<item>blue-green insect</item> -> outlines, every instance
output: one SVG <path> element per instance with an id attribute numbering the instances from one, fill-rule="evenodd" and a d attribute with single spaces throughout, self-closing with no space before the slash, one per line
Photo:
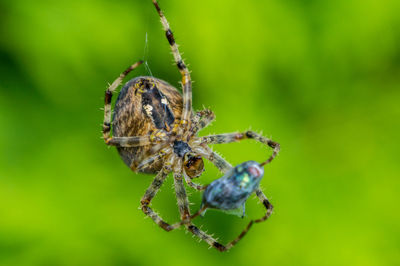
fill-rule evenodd
<path id="1" fill-rule="evenodd" d="M 204 191 L 202 203 L 202 209 L 206 208 L 213 208 L 223 210 L 233 210 L 242 207 L 244 217 L 245 212 L 245 203 L 249 196 L 257 189 L 264 174 L 264 169 L 260 164 L 254 161 L 247 161 L 233 168 L 222 177 L 212 182 Z"/>
<path id="2" fill-rule="evenodd" d="M 274 147 L 274 154 L 264 162 L 260 163 L 253 161 L 248 161 L 240 164 L 230 169 L 220 178 L 208 185 L 204 192 L 200 210 L 191 216 L 190 221 L 199 215 L 203 215 L 208 208 L 217 209 L 225 211 L 229 211 L 242 208 L 242 217 L 244 217 L 245 211 L 245 204 L 250 195 L 255 192 L 260 201 L 261 201 L 266 209 L 266 212 L 264 216 L 255 220 L 251 220 L 242 232 L 233 240 L 225 246 L 223 246 L 216 242 L 212 242 L 213 246 L 222 251 L 230 249 L 245 236 L 253 224 L 262 222 L 268 219 L 274 209 L 272 205 L 259 187 L 262 178 L 264 174 L 263 166 L 269 163 L 279 150 L 279 144 L 275 142 L 271 142 L 271 146 Z M 263 140 L 259 135 L 252 133 L 248 133 L 253 137 Z"/>

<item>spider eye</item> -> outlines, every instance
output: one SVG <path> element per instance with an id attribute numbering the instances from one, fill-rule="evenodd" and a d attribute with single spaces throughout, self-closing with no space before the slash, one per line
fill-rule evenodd
<path id="1" fill-rule="evenodd" d="M 196 178 L 200 176 L 204 170 L 204 164 L 203 160 L 201 156 L 195 155 L 188 153 L 190 154 L 186 154 L 184 160 L 184 169 L 186 174 L 191 178 Z"/>

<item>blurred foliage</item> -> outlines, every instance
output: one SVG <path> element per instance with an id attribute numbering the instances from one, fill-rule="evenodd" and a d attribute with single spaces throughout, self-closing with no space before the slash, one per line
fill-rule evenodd
<path id="1" fill-rule="evenodd" d="M 0 265 L 373 265 L 400 265 L 399 165 L 398 161 L 400 102 L 400 0 L 347 0 L 325 1 L 306 0 L 230 1 L 200 1 L 166 0 L 160 1 L 192 72 L 195 109 L 210 107 L 216 114 L 218 120 L 200 134 L 240 131 L 253 128 L 281 143 L 281 155 L 267 167 L 262 186 L 276 209 L 267 223 L 258 225 L 229 253 L 221 254 L 204 243 L 198 243 L 182 230 L 166 233 L 138 210 L 139 201 L 153 177 L 133 173 L 124 165 L 114 148 L 107 148 L 101 139 L 102 107 L 105 87 L 128 65 L 142 58 L 148 61 L 150 71 L 143 67 L 130 76 L 152 74 L 177 86 L 180 76 L 173 63 L 166 39 L 151 1 L 79 1 L 17 0 L 0 2 L 0 177 Z M 264 211 L 254 198 L 250 198 L 245 219 L 214 211 L 195 222 L 224 241 L 232 239 L 252 217 L 260 217 Z M 234 164 L 252 159 L 261 160 L 268 156 L 263 146 L 250 141 L 213 147 Z M 172 222 L 179 218 L 170 179 L 154 202 L 154 208 Z M 207 170 L 199 182 L 207 183 L 221 175 L 207 162 Z M 200 194 L 191 190 L 192 211 L 199 207 Z"/>

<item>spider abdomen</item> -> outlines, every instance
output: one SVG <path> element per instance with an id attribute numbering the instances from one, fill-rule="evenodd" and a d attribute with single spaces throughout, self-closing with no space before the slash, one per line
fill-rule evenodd
<path id="1" fill-rule="evenodd" d="M 175 88 L 166 82 L 152 77 L 136 77 L 125 84 L 121 90 L 116 101 L 112 123 L 113 133 L 114 137 L 144 136 L 149 135 L 154 131 L 161 130 L 169 131 L 173 128 L 175 123 L 180 120 L 182 109 L 182 96 Z M 143 157 L 145 157 L 151 146 L 146 146 L 125 148 L 123 147 L 116 147 L 122 159 L 129 167 L 137 165 Z M 154 173 L 159 171 L 162 165 L 162 161 L 156 161 L 140 171 L 146 173 Z"/>

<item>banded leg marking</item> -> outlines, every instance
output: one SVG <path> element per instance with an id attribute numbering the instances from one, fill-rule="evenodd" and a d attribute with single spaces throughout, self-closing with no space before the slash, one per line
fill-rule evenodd
<path id="1" fill-rule="evenodd" d="M 113 146 L 124 147 L 134 147 L 143 146 L 151 144 L 157 144 L 165 141 L 168 140 L 168 133 L 163 130 L 159 130 L 152 132 L 152 135 L 142 136 L 118 137 L 111 137 L 109 138 L 105 141 L 107 145 Z"/>
<path id="2" fill-rule="evenodd" d="M 212 247 L 213 247 L 222 252 L 227 250 L 227 247 L 226 247 L 218 242 L 217 241 L 217 240 L 212 237 L 197 227 L 193 224 L 188 224 L 190 225 L 186 225 L 187 229 L 193 234 L 195 235 L 200 239 L 204 241 Z"/>
<path id="3" fill-rule="evenodd" d="M 181 215 L 181 220 L 184 221 L 190 218 L 189 204 L 187 198 L 186 190 L 185 189 L 183 183 L 182 175 L 181 171 L 177 172 L 174 172 L 174 184 L 176 195 L 179 211 Z"/>
<path id="4" fill-rule="evenodd" d="M 260 164 L 262 166 L 267 164 L 271 162 L 278 154 L 280 150 L 280 144 L 257 133 L 253 131 L 248 131 L 244 133 L 231 133 L 215 135 L 206 136 L 201 138 L 202 142 L 202 143 L 209 144 L 219 144 L 235 142 L 240 141 L 246 139 L 254 139 L 259 142 L 273 148 L 273 152 L 271 156 L 265 161 Z"/>
<path id="5" fill-rule="evenodd" d="M 168 147 L 168 148 L 163 149 L 157 153 L 146 158 L 142 160 L 141 160 L 140 164 L 136 166 L 136 161 L 133 161 L 130 166 L 130 168 L 134 171 L 138 171 L 145 168 L 149 166 L 155 161 L 160 159 L 164 157 L 172 152 L 172 148 Z"/>
<path id="6" fill-rule="evenodd" d="M 263 204 L 266 209 L 266 214 L 262 217 L 258 219 L 254 220 L 251 220 L 242 232 L 233 240 L 224 246 L 220 245 L 225 248 L 224 249 L 219 251 L 226 251 L 228 250 L 238 243 L 248 232 L 253 225 L 253 224 L 262 222 L 267 220 L 270 216 L 272 214 L 273 208 L 272 204 L 270 203 L 264 194 L 260 189 L 256 189 L 256 195 L 257 195 L 259 199 Z M 190 222 L 205 211 L 209 207 L 205 205 L 190 217 Z"/>
<path id="7" fill-rule="evenodd" d="M 103 130 L 102 128 L 103 133 L 103 137 L 106 142 L 110 138 L 111 124 L 111 103 L 112 95 L 116 88 L 120 85 L 127 74 L 136 68 L 141 64 L 143 63 L 143 61 L 139 61 L 129 67 L 122 73 L 120 75 L 108 88 L 105 93 L 105 100 L 104 113 Z"/>
<path id="8" fill-rule="evenodd" d="M 109 138 L 106 140 L 106 144 L 111 146 L 126 147 L 135 147 L 148 145 L 152 143 L 150 137 L 151 136 L 134 136 L 130 137 L 113 137 Z"/>
<path id="9" fill-rule="evenodd" d="M 192 182 L 191 178 L 185 174 L 184 175 L 185 180 L 188 185 L 196 190 L 201 191 L 206 189 L 207 187 L 207 185 L 202 185 Z"/>
<path id="10" fill-rule="evenodd" d="M 174 172 L 174 182 L 179 209 L 182 219 L 182 221 L 178 224 L 184 224 L 189 231 L 207 243 L 212 247 L 216 248 L 220 251 L 224 251 L 227 249 L 223 245 L 217 242 L 214 238 L 207 234 L 191 223 L 190 218 L 190 213 L 189 204 L 185 188 L 183 184 L 182 176 L 181 172 L 182 168 L 177 167 Z"/>
<path id="11" fill-rule="evenodd" d="M 144 213 L 148 216 L 159 226 L 166 231 L 170 231 L 178 228 L 183 224 L 180 222 L 171 225 L 164 221 L 158 214 L 154 212 L 150 206 L 151 200 L 153 199 L 168 175 L 172 170 L 168 163 L 166 167 L 165 165 L 162 170 L 160 170 L 147 190 L 141 200 L 141 208 Z"/>
<path id="12" fill-rule="evenodd" d="M 159 6 L 158 2 L 156 0 L 152 0 L 155 7 L 160 17 L 163 28 L 166 33 L 166 37 L 170 45 L 174 58 L 175 62 L 177 65 L 178 69 L 182 76 L 183 105 L 182 115 L 182 119 L 181 124 L 187 124 L 190 118 L 192 110 L 192 92 L 191 79 L 190 74 L 188 69 L 184 63 L 180 53 L 173 34 L 171 30 L 168 22 L 162 11 Z"/>
<path id="13" fill-rule="evenodd" d="M 201 130 L 206 127 L 215 119 L 215 115 L 212 111 L 208 109 L 204 109 L 196 113 L 196 114 L 192 120 L 192 123 L 190 128 L 188 132 L 187 138 L 188 142 L 190 138 L 195 135 Z"/>
<path id="14" fill-rule="evenodd" d="M 212 150 L 212 149 L 207 146 L 203 146 L 199 147 L 196 147 L 194 148 L 194 152 L 206 158 L 216 166 L 222 173 L 226 173 L 228 171 L 232 168 L 232 165 L 224 159 L 219 155 Z"/>
<path id="15" fill-rule="evenodd" d="M 266 209 L 266 213 L 264 216 L 260 218 L 255 220 L 251 220 L 249 223 L 245 228 L 239 235 L 239 236 L 227 244 L 226 247 L 228 249 L 232 248 L 235 245 L 245 236 L 252 226 L 253 224 L 262 222 L 267 220 L 270 216 L 272 214 L 273 208 L 272 204 L 270 203 L 262 191 L 258 188 L 256 191 L 256 195 L 257 195 L 259 199 L 263 204 Z"/>

